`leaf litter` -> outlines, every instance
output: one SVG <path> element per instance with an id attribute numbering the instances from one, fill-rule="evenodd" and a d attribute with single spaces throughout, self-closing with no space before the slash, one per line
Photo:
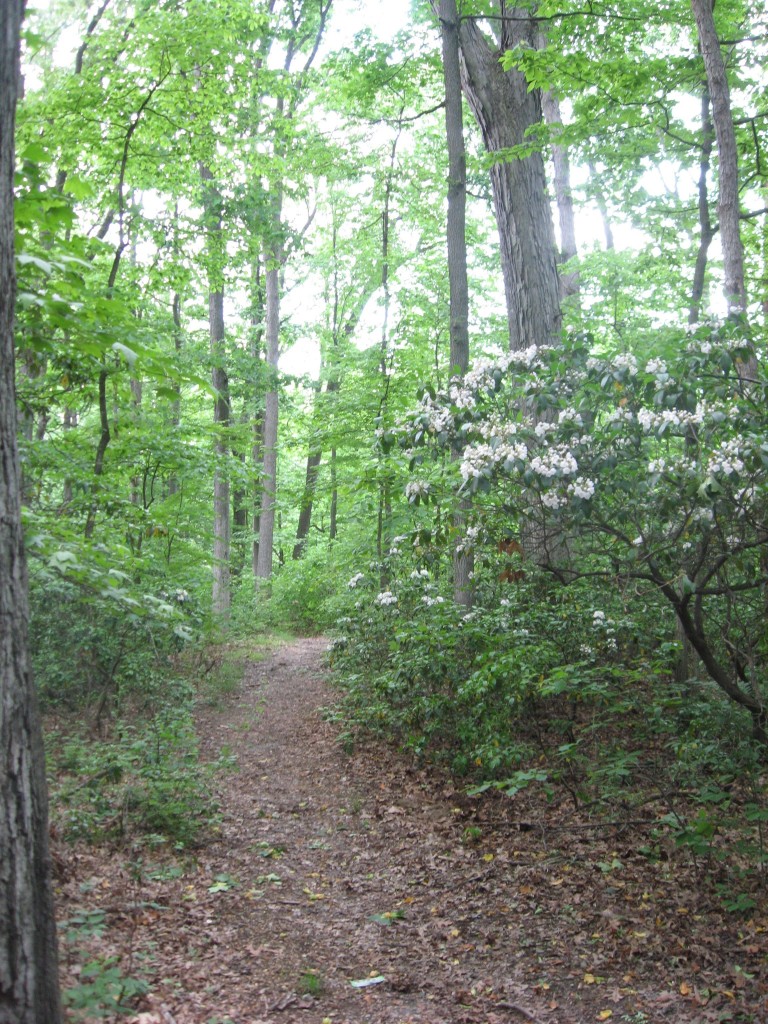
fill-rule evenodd
<path id="1" fill-rule="evenodd" d="M 587 1024 L 597 1020 L 635 1024 L 764 1024 L 768 1019 L 768 909 L 765 898 L 746 917 L 725 913 L 713 880 L 681 856 L 649 860 L 641 854 L 642 822 L 602 822 L 529 788 L 511 798 L 492 791 L 470 797 L 440 769 L 421 766 L 384 744 L 366 743 L 345 754 L 322 710 L 334 701 L 324 663 L 325 641 L 313 637 L 289 644 L 266 661 L 247 665 L 242 687 L 220 708 L 201 707 L 197 723 L 202 755 L 213 761 L 224 746 L 236 757 L 237 769 L 220 778 L 221 825 L 204 847 L 178 859 L 152 851 L 55 845 L 58 914 L 62 923 L 77 921 L 76 939 L 62 944 L 62 983 L 67 989 L 82 983 L 84 963 L 104 964 L 126 982 L 106 995 L 127 1012 L 99 1015 L 131 1024 L 404 1024 Z M 91 1022 L 86 1009 L 70 1018 Z"/>

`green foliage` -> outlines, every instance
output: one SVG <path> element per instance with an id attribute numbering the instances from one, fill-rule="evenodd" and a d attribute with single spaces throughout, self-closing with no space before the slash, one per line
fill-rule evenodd
<path id="1" fill-rule="evenodd" d="M 315 547 L 309 549 L 302 559 L 289 561 L 278 569 L 273 581 L 270 605 L 268 610 L 269 620 L 275 625 L 289 623 L 300 632 L 314 633 L 328 627 L 334 618 L 334 607 L 341 584 L 338 567 L 333 564 L 325 547 Z"/>
<path id="2" fill-rule="evenodd" d="M 86 963 L 82 966 L 78 985 L 65 990 L 63 994 L 63 1003 L 74 1021 L 86 1021 L 96 1018 L 110 1018 L 116 1015 L 134 1013 L 134 1001 L 149 990 L 148 983 L 142 979 L 125 976 L 116 957 L 106 957 Z"/>
<path id="3" fill-rule="evenodd" d="M 531 784 L 566 793 L 573 804 L 628 808 L 657 802 L 670 808 L 655 837 L 704 863 L 763 869 L 765 788 L 760 747 L 749 743 L 738 704 L 758 710 L 764 676 L 760 547 L 763 543 L 765 409 L 760 382 L 738 387 L 737 367 L 748 351 L 738 327 L 697 335 L 680 354 L 649 362 L 644 373 L 633 357 L 594 358 L 585 347 L 547 351 L 534 368 L 519 365 L 534 358 L 532 351 L 486 363 L 442 392 L 428 390 L 403 433 L 402 446 L 415 479 L 407 485 L 415 525 L 409 536 L 396 539 L 389 560 L 352 576 L 348 614 L 340 619 L 330 657 L 344 684 L 344 716 L 358 736 L 371 731 L 395 739 L 417 755 L 446 760 L 455 773 L 468 777 L 475 793 L 494 788 L 512 797 Z M 696 601 L 696 639 L 711 679 L 674 679 L 679 650 L 674 623 L 692 599 Z M 455 606 L 449 596 L 450 554 L 457 547 L 474 553 L 473 609 Z M 493 538 L 538 534 L 562 553 L 541 566 L 513 558 L 521 546 Z M 474 493 L 471 526 L 445 528 L 453 491 Z M 754 675 L 737 680 L 732 658 L 739 650 Z M 396 435 L 384 435 L 380 443 L 397 459 Z M 689 794 L 685 802 L 670 801 L 669 783 Z M 683 564 L 689 585 L 669 586 Z M 454 445 L 463 459 L 444 458 Z"/>
<path id="4" fill-rule="evenodd" d="M 179 683 L 175 688 L 165 685 L 164 706 L 137 726 L 118 721 L 111 739 L 97 742 L 82 736 L 50 734 L 48 738 L 49 769 L 52 775 L 52 803 L 54 819 L 65 836 L 93 841 L 138 839 L 151 844 L 168 842 L 179 848 L 195 844 L 216 823 L 216 802 L 211 786 L 212 775 L 223 766 L 216 763 L 203 767 L 198 764 L 197 743 L 191 720 L 191 690 Z"/>

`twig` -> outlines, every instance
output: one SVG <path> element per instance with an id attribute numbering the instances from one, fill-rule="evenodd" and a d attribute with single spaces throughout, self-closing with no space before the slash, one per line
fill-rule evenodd
<path id="1" fill-rule="evenodd" d="M 545 1024 L 539 1018 L 523 1007 L 516 1003 L 499 1002 L 494 1004 L 494 1008 L 500 1008 L 512 1010 L 517 1012 L 535 1024 Z"/>

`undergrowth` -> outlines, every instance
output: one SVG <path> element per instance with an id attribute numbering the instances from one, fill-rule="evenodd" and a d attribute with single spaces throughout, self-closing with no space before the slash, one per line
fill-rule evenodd
<path id="1" fill-rule="evenodd" d="M 378 573 L 350 580 L 350 614 L 340 619 L 329 655 L 343 693 L 339 718 L 347 746 L 373 735 L 395 742 L 418 759 L 443 763 L 475 795 L 494 789 L 511 797 L 530 786 L 541 787 L 548 797 L 569 802 L 574 814 L 601 814 L 647 822 L 643 851 L 649 859 L 684 854 L 722 881 L 725 907 L 748 913 L 768 872 L 768 782 L 762 748 L 750 740 L 743 715 L 706 680 L 674 681 L 673 671 L 677 650 L 670 625 L 656 608 L 626 607 L 607 587 L 602 594 L 592 585 L 555 586 L 532 573 L 515 588 L 478 584 L 478 602 L 471 612 L 456 606 L 430 574 L 422 569 L 388 591 L 380 591 Z"/>

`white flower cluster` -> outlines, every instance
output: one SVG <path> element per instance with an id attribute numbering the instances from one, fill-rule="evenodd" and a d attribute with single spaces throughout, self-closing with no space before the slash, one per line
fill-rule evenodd
<path id="1" fill-rule="evenodd" d="M 711 456 L 707 468 L 710 475 L 720 474 L 727 476 L 741 472 L 744 468 L 744 463 L 741 456 L 744 443 L 742 437 L 737 437 L 728 441 L 722 442 L 719 447 Z"/>
<path id="2" fill-rule="evenodd" d="M 567 505 L 567 499 L 556 491 L 554 490 L 542 492 L 541 498 L 542 504 L 546 507 L 555 510 L 564 506 Z"/>
<path id="3" fill-rule="evenodd" d="M 694 413 L 683 410 L 669 409 L 658 412 L 645 408 L 638 411 L 637 420 L 644 432 L 659 431 L 663 428 L 670 427 L 689 427 L 702 425 L 706 410 L 701 402 Z"/>
<path id="4" fill-rule="evenodd" d="M 453 401 L 454 391 L 458 391 L 463 383 L 463 388 L 473 392 L 478 392 L 482 391 L 493 392 L 495 388 L 494 372 L 502 371 L 503 367 L 494 361 L 487 359 L 479 359 L 473 364 L 473 368 L 460 379 L 454 378 L 450 392 Z"/>
<path id="5" fill-rule="evenodd" d="M 741 489 L 736 493 L 735 498 L 740 507 L 738 511 L 739 516 L 744 516 L 746 512 L 747 507 L 752 506 L 755 502 L 757 497 L 757 493 L 754 486 L 751 486 Z"/>
<path id="6" fill-rule="evenodd" d="M 625 406 L 619 406 L 611 411 L 607 419 L 608 424 L 635 423 L 635 416 L 632 410 Z"/>
<path id="7" fill-rule="evenodd" d="M 420 570 L 415 570 L 410 573 L 410 579 L 414 581 L 418 581 L 422 579 L 429 579 L 430 575 L 429 571 L 425 569 Z"/>
<path id="8" fill-rule="evenodd" d="M 389 606 L 397 604 L 398 598 L 390 591 L 385 591 L 378 594 L 375 599 L 375 603 L 381 606 Z"/>
<path id="9" fill-rule="evenodd" d="M 558 423 L 561 424 L 568 422 L 572 422 L 579 426 L 583 426 L 583 420 L 580 413 L 572 407 L 568 407 L 562 410 L 561 410 L 558 416 Z"/>
<path id="10" fill-rule="evenodd" d="M 630 376 L 636 375 L 638 371 L 638 365 L 635 356 L 630 353 L 616 355 L 612 361 L 614 368 L 621 370 L 626 370 Z"/>
<path id="11" fill-rule="evenodd" d="M 530 468 L 539 475 L 548 479 L 558 476 L 574 475 L 578 470 L 578 464 L 572 452 L 566 446 L 556 446 L 544 452 L 541 456 L 536 456 L 530 460 Z"/>
<path id="12" fill-rule="evenodd" d="M 568 486 L 568 493 L 574 497 L 580 498 L 584 500 L 589 500 L 595 494 L 595 483 L 590 479 L 583 477 L 579 477 Z"/>
<path id="13" fill-rule="evenodd" d="M 668 372 L 666 362 L 662 359 L 650 359 L 646 365 L 645 370 L 646 373 L 658 376 L 661 375 L 666 375 Z"/>
<path id="14" fill-rule="evenodd" d="M 471 552 L 476 546 L 480 537 L 481 529 L 477 526 L 469 526 L 466 530 L 464 537 L 458 542 L 455 549 L 457 554 L 461 554 L 467 552 Z"/>
<path id="15" fill-rule="evenodd" d="M 589 357 L 586 362 L 587 371 L 601 370 L 599 371 L 612 370 L 625 370 L 631 376 L 635 376 L 638 371 L 638 366 L 636 358 L 630 353 L 620 354 L 610 358 L 605 358 Z"/>
<path id="16" fill-rule="evenodd" d="M 489 441 L 493 439 L 505 441 L 508 441 L 516 435 L 518 431 L 517 424 L 503 418 L 499 413 L 494 411 L 483 421 L 473 426 L 473 431 L 485 440 Z"/>
<path id="17" fill-rule="evenodd" d="M 460 410 L 466 410 L 475 408 L 477 401 L 475 390 L 471 389 L 465 385 L 455 384 L 450 387 L 448 395 L 452 403 Z"/>
<path id="18" fill-rule="evenodd" d="M 711 340 L 699 340 L 694 338 L 687 346 L 687 351 L 692 354 L 698 354 L 709 355 L 714 352 L 723 351 L 733 351 L 744 349 L 746 344 L 745 339 L 736 337 L 732 338 L 721 338 L 717 332 L 713 332 L 711 336 Z"/>
<path id="19" fill-rule="evenodd" d="M 471 478 L 479 478 L 487 473 L 489 469 L 495 462 L 495 454 L 493 448 L 488 444 L 468 446 L 464 451 L 460 471 L 465 482 Z"/>
<path id="20" fill-rule="evenodd" d="M 495 467 L 516 461 L 524 461 L 528 455 L 528 446 L 523 442 L 503 442 L 494 444 L 490 443 L 470 445 L 465 448 L 460 469 L 461 474 L 465 482 L 472 478 L 478 478 L 491 473 Z"/>
<path id="21" fill-rule="evenodd" d="M 432 597 L 428 595 L 423 595 L 421 600 L 427 607 L 431 607 L 435 605 L 444 603 L 444 598 L 441 596 Z"/>
<path id="22" fill-rule="evenodd" d="M 419 420 L 426 415 L 426 428 L 427 432 L 436 434 L 451 431 L 455 424 L 453 416 L 449 408 L 441 404 L 439 395 L 434 401 L 429 394 L 425 394 L 420 401 L 424 412 L 418 417 Z M 410 433 L 413 428 L 409 428 Z"/>
<path id="23" fill-rule="evenodd" d="M 430 482 L 422 480 L 415 480 L 407 483 L 405 490 L 406 497 L 409 502 L 413 502 L 417 497 L 424 498 L 428 496 L 430 489 Z"/>
<path id="24" fill-rule="evenodd" d="M 364 579 L 364 573 L 358 572 L 349 580 L 347 584 L 348 588 L 353 589 L 357 587 L 358 583 Z"/>

